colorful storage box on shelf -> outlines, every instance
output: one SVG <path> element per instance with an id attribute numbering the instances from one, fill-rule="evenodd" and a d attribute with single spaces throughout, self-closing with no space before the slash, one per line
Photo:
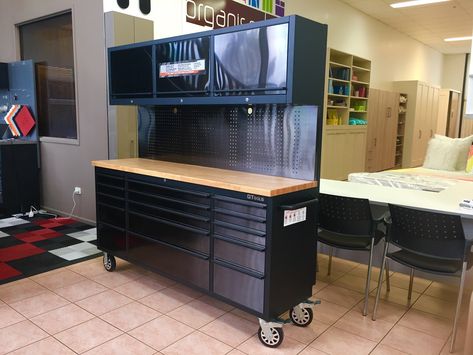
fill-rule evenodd
<path id="1" fill-rule="evenodd" d="M 349 118 L 349 125 L 367 125 L 367 120 L 358 118 Z"/>
<path id="2" fill-rule="evenodd" d="M 27 106 L 21 105 L 13 105 L 7 113 L 4 119 L 8 125 L 13 136 L 15 137 L 26 136 L 29 134 L 36 124 L 35 120 Z"/>
<path id="3" fill-rule="evenodd" d="M 337 111 L 335 110 L 328 110 L 327 115 L 327 125 L 341 125 L 342 123 L 342 115 L 337 113 Z"/>

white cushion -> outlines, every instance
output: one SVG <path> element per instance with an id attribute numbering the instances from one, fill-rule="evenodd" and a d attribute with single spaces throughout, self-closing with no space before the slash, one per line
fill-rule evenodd
<path id="1" fill-rule="evenodd" d="M 463 138 L 452 138 L 435 134 L 435 138 L 443 140 L 449 142 L 454 145 L 455 145 L 458 150 L 458 154 L 455 167 L 455 170 L 465 171 L 468 157 L 469 149 L 473 142 L 473 135 Z"/>
<path id="2" fill-rule="evenodd" d="M 458 149 L 456 145 L 449 141 L 437 138 L 431 138 L 428 144 L 427 151 L 423 166 L 425 168 L 440 170 L 452 171 L 456 170 L 456 166 L 458 157 Z"/>

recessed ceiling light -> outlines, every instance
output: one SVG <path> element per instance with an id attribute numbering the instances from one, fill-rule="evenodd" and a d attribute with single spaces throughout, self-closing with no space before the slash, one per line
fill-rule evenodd
<path id="1" fill-rule="evenodd" d="M 390 4 L 391 7 L 396 8 L 401 8 L 415 6 L 425 5 L 449 1 L 451 0 L 414 0 L 410 1 L 406 1 Z"/>
<path id="2" fill-rule="evenodd" d="M 447 42 L 462 41 L 467 41 L 472 40 L 473 37 L 471 36 L 466 36 L 464 37 L 459 37 L 447 38 L 443 40 Z"/>

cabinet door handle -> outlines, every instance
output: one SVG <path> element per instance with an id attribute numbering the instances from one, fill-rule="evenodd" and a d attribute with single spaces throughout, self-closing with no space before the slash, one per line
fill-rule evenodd
<path id="1" fill-rule="evenodd" d="M 432 139 L 433 135 L 433 131 L 431 128 L 430 133 L 431 131 L 430 136 Z"/>
<path id="2" fill-rule="evenodd" d="M 422 136 L 422 132 L 420 129 L 419 132 L 418 138 L 420 139 Z"/>
<path id="3" fill-rule="evenodd" d="M 301 208 L 306 207 L 315 203 L 319 201 L 316 199 L 312 199 L 310 200 L 304 201 L 299 203 L 295 203 L 291 205 L 281 205 L 280 208 L 282 210 L 293 210 Z"/>
<path id="4" fill-rule="evenodd" d="M 377 138 L 374 138 L 374 147 L 378 146 L 377 145 Z"/>

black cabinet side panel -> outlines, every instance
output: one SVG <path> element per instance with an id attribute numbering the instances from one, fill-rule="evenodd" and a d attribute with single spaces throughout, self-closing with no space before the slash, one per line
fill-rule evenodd
<path id="1" fill-rule="evenodd" d="M 315 105 L 323 108 L 324 98 L 325 75 L 327 44 L 327 26 L 301 17 L 295 17 L 296 24 L 294 37 L 294 64 L 292 68 L 292 73 L 294 84 L 292 101 L 300 105 Z"/>
<path id="2" fill-rule="evenodd" d="M 9 144 L 7 145 L 0 145 L 1 156 L 2 192 L 1 190 L 3 202 L 2 207 L 6 213 L 24 213 L 29 211 L 31 206 L 39 207 L 40 202 L 39 181 L 38 154 L 38 144 Z"/>
<path id="3" fill-rule="evenodd" d="M 267 257 L 266 266 L 271 271 L 267 275 L 266 301 L 267 307 L 264 314 L 269 318 L 275 318 L 296 305 L 310 298 L 312 294 L 312 287 L 315 283 L 316 244 L 315 233 L 315 204 L 307 205 L 306 221 L 283 227 L 284 211 L 280 207 L 281 205 L 297 203 L 314 199 L 316 195 L 316 189 L 301 191 L 272 198 L 271 229 L 267 231 L 271 236 L 267 243 Z"/>

